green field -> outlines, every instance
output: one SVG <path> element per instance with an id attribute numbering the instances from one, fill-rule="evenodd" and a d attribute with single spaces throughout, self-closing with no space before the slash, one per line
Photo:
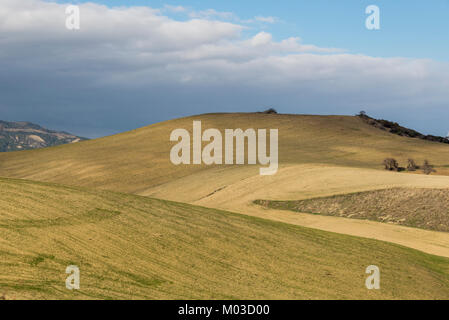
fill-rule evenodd
<path id="1" fill-rule="evenodd" d="M 335 234 L 201 207 L 125 194 L 17 180 L 0 179 L 0 228 L 2 235 L 0 242 L 0 289 L 8 298 L 25 299 L 145 299 L 314 299 L 318 298 L 359 299 L 414 299 L 418 298 L 441 299 L 449 297 L 449 259 L 429 255 L 407 248 L 378 241 Z M 65 268 L 73 263 L 81 269 L 81 290 L 72 292 L 65 288 Z M 381 268 L 381 291 L 365 289 L 365 268 L 373 263 Z"/>

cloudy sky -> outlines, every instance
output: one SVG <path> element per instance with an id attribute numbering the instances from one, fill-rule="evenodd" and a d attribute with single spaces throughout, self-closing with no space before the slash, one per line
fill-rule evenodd
<path id="1" fill-rule="evenodd" d="M 80 1 L 0 0 L 0 120 L 25 120 L 89 137 L 108 135 L 176 117 L 208 112 L 259 111 L 272 106 L 284 113 L 351 114 L 364 110 L 374 116 L 394 120 L 426 133 L 447 135 L 449 127 L 449 0 L 417 1 L 348 0 L 344 1 L 323 0 L 305 1 L 199 0 L 181 1 L 116 0 Z M 380 9 L 380 30 L 367 30 L 365 7 L 375 3 Z M 80 7 L 80 30 L 66 29 L 66 8 L 71 3 Z"/>

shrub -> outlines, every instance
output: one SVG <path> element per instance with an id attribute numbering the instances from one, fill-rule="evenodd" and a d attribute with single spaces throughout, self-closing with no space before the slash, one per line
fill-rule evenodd
<path id="1" fill-rule="evenodd" d="M 429 161 L 425 159 L 424 164 L 422 167 L 423 172 L 427 175 L 431 174 L 432 173 L 437 171 L 435 170 L 433 165 L 430 165 Z"/>
<path id="2" fill-rule="evenodd" d="M 387 158 L 383 161 L 384 167 L 385 165 L 385 170 L 394 171 L 400 171 L 400 169 L 398 163 L 395 159 L 391 158 Z"/>
<path id="3" fill-rule="evenodd" d="M 264 111 L 262 112 L 265 114 L 278 114 L 278 113 L 274 108 L 270 108 Z"/>
<path id="4" fill-rule="evenodd" d="M 369 118 L 369 117 L 366 112 L 362 110 L 362 111 L 359 112 L 356 116 L 363 118 Z"/>
<path id="5" fill-rule="evenodd" d="M 420 168 L 418 167 L 420 166 L 416 165 L 415 161 L 412 159 L 408 159 L 408 163 L 407 168 L 408 171 L 415 171 Z"/>

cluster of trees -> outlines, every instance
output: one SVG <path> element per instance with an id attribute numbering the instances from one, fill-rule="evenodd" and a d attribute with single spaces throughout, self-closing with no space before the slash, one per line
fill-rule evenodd
<path id="1" fill-rule="evenodd" d="M 278 114 L 277 110 L 273 108 L 270 108 L 266 110 L 260 113 L 267 114 Z"/>
<path id="2" fill-rule="evenodd" d="M 428 175 L 434 172 L 436 172 L 433 165 L 430 164 L 428 160 L 425 160 L 423 165 L 421 166 L 417 165 L 415 161 L 412 159 L 408 159 L 407 167 L 406 168 L 400 167 L 398 162 L 393 158 L 386 158 L 383 162 L 383 164 L 385 168 L 385 170 L 394 171 L 400 172 L 405 170 L 410 171 L 415 171 L 421 169 L 424 173 Z"/>
<path id="3" fill-rule="evenodd" d="M 366 122 L 366 123 L 382 130 L 401 136 L 413 138 L 417 138 L 425 140 L 443 143 L 449 144 L 449 140 L 447 137 L 443 137 L 431 135 L 425 135 L 417 131 L 402 126 L 395 122 L 390 121 L 381 119 L 376 119 L 369 116 L 367 114 L 365 111 L 361 111 L 356 115 Z"/>

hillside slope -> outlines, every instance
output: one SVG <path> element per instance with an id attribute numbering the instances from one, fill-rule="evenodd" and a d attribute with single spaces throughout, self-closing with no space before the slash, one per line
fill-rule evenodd
<path id="1" fill-rule="evenodd" d="M 192 129 L 192 120 L 202 120 L 203 130 L 208 128 L 229 129 L 265 128 L 279 129 L 279 161 L 282 166 L 297 164 L 321 164 L 368 168 L 381 168 L 382 160 L 387 157 L 394 157 L 404 164 L 410 156 L 420 163 L 426 158 L 432 163 L 438 166 L 449 166 L 449 145 L 442 144 L 415 139 L 396 136 L 370 126 L 358 117 L 342 116 L 273 115 L 251 113 L 253 114 L 208 114 L 167 121 L 121 134 L 71 145 L 66 145 L 43 150 L 35 150 L 17 153 L 0 154 L 0 176 L 46 181 L 126 192 L 141 193 L 152 187 L 212 168 L 206 166 L 188 165 L 174 166 L 169 159 L 170 149 L 175 144 L 169 141 L 171 131 L 178 128 Z M 220 170 L 234 169 L 236 166 L 219 166 Z M 252 166 L 248 174 L 252 175 L 258 166 Z M 441 174 L 445 169 L 437 169 Z"/>
<path id="2" fill-rule="evenodd" d="M 387 157 L 396 157 L 403 165 L 410 156 L 420 163 L 426 158 L 437 165 L 438 174 L 445 173 L 449 157 L 449 145 L 397 136 L 369 125 L 358 117 L 249 114 L 207 114 L 169 121 L 117 135 L 84 142 L 45 149 L 0 154 L 0 176 L 46 181 L 57 183 L 138 194 L 162 199 L 189 203 L 335 232 L 393 242 L 430 253 L 449 257 L 449 234 L 365 221 L 310 215 L 280 210 L 269 210 L 253 204 L 253 200 L 296 200 L 397 187 L 434 188 L 449 188 L 449 176 L 399 173 L 382 170 L 381 161 Z M 178 128 L 192 129 L 192 120 L 201 120 L 204 128 L 217 128 L 223 130 L 229 128 L 279 128 L 279 157 L 281 165 L 277 174 L 273 176 L 259 176 L 259 166 L 234 166 L 174 165 L 169 160 L 170 149 L 175 144 L 169 141 L 171 131 Z"/>
<path id="3" fill-rule="evenodd" d="M 364 219 L 437 231 L 449 232 L 449 189 L 413 188 L 393 188 L 378 190 L 352 193 L 327 197 L 322 197 L 296 201 L 281 201 L 257 200 L 254 203 L 269 208 L 280 209 L 306 213 L 317 214 L 358 219 Z"/>
<path id="4" fill-rule="evenodd" d="M 283 299 L 315 299 L 320 298 L 357 299 L 449 299 L 449 259 L 437 257 L 399 246 L 373 240 L 334 234 L 206 208 L 131 195 L 19 180 L 0 179 L 0 233 L 0 294 L 12 299 L 60 299 L 64 298 L 89 299 Z M 81 291 L 70 291 L 65 288 L 65 270 L 68 265 L 78 265 L 81 272 Z M 379 266 L 381 273 L 381 290 L 369 290 L 365 289 L 366 267 L 373 264 Z"/>
<path id="5" fill-rule="evenodd" d="M 308 214 L 283 210 L 271 209 L 253 204 L 256 199 L 273 200 L 301 200 L 328 196 L 393 188 L 414 188 L 449 189 L 449 176 L 398 173 L 382 170 L 311 164 L 285 165 L 275 176 L 260 176 L 256 169 L 250 170 L 244 167 L 235 167 L 225 170 L 218 168 L 205 171 L 169 182 L 149 189 L 141 195 L 171 200 L 175 200 L 284 222 L 328 231 L 341 233 L 387 241 L 403 245 L 430 253 L 449 257 L 449 233 L 431 231 L 378 222 Z M 432 203 L 420 203 L 430 207 Z"/>
<path id="6" fill-rule="evenodd" d="M 78 142 L 87 139 L 67 133 L 49 130 L 35 124 L 28 122 L 12 122 L 0 121 L 0 152 L 18 151 L 42 148 L 59 145 Z"/>

